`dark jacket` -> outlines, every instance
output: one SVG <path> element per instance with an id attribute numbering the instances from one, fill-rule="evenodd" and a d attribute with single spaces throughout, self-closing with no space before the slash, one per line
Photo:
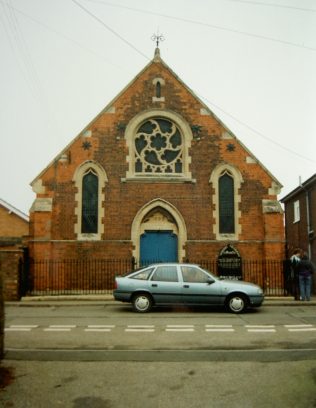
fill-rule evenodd
<path id="1" fill-rule="evenodd" d="M 295 271 L 298 275 L 309 276 L 315 271 L 314 265 L 313 265 L 311 261 L 309 261 L 307 257 L 303 257 L 301 261 L 295 266 Z"/>

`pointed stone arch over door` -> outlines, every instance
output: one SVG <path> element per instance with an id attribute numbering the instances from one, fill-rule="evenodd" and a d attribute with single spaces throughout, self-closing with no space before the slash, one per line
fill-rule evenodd
<path id="1" fill-rule="evenodd" d="M 143 256 L 149 261 L 158 261 L 157 254 L 163 254 L 160 260 L 180 261 L 185 258 L 184 246 L 187 239 L 187 235 L 185 223 L 183 218 L 179 211 L 172 205 L 164 200 L 157 199 L 148 203 L 141 208 L 136 215 L 132 224 L 131 238 L 134 246 L 133 255 L 138 263 Z M 151 246 L 153 247 L 152 254 L 152 259 L 149 251 Z M 173 248 L 175 253 L 171 255 Z"/>

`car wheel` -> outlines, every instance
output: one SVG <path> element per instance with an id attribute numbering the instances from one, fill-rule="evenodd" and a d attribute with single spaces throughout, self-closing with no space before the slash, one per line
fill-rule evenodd
<path id="1" fill-rule="evenodd" d="M 247 308 L 248 304 L 247 298 L 245 296 L 238 294 L 236 294 L 231 296 L 227 299 L 226 306 L 229 311 L 233 313 L 242 313 Z"/>
<path id="2" fill-rule="evenodd" d="M 152 306 L 152 299 L 150 295 L 144 293 L 140 293 L 133 296 L 132 301 L 133 309 L 138 312 L 143 313 L 145 313 L 151 310 Z"/>

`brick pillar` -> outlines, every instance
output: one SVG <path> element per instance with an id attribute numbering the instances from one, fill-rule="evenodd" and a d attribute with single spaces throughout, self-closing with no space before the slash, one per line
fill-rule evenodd
<path id="1" fill-rule="evenodd" d="M 19 286 L 19 270 L 20 260 L 23 259 L 23 250 L 0 250 L 0 272 L 2 276 L 3 292 L 4 301 L 14 301 L 20 299 Z"/>
<path id="2" fill-rule="evenodd" d="M 0 268 L 0 361 L 1 361 L 4 355 L 4 307 L 3 288 L 2 275 L 1 266 Z"/>

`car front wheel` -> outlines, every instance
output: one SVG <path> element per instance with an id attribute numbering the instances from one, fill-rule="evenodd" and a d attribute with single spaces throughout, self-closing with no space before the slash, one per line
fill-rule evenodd
<path id="1" fill-rule="evenodd" d="M 229 311 L 233 313 L 242 313 L 247 308 L 248 302 L 245 296 L 238 294 L 236 294 L 231 296 L 227 299 L 226 306 Z"/>
<path id="2" fill-rule="evenodd" d="M 136 312 L 145 313 L 151 310 L 152 306 L 152 300 L 151 296 L 147 294 L 141 293 L 142 294 L 137 294 L 133 296 L 132 301 L 133 308 Z"/>

